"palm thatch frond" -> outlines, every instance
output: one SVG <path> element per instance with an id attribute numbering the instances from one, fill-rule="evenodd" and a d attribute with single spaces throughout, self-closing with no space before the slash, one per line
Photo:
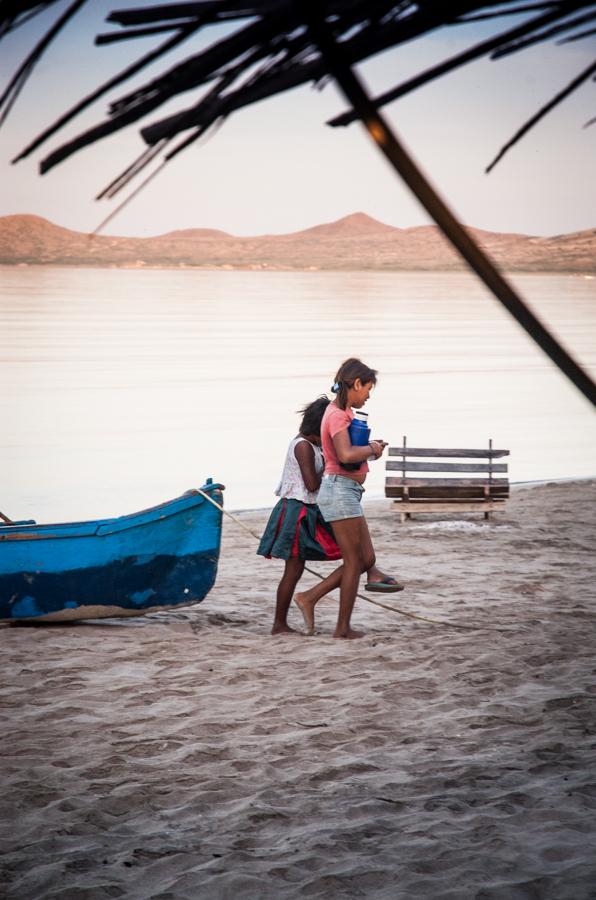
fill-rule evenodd
<path id="1" fill-rule="evenodd" d="M 0 125 L 3 123 L 38 61 L 52 41 L 87 0 L 75 0 L 46 33 L 19 68 L 0 97 Z M 9 2 L 4 5 L 0 13 L 0 39 L 24 24 L 30 19 L 52 4 L 53 0 L 42 3 L 26 3 Z"/>
<path id="2" fill-rule="evenodd" d="M 359 118 L 374 141 L 454 246 L 491 291 L 576 386 L 596 405 L 596 385 L 546 330 L 460 224 L 417 167 L 379 112 L 382 106 L 481 56 L 498 59 L 554 38 L 560 43 L 586 39 L 594 30 L 587 26 L 596 19 L 596 3 L 585 0 L 546 0 L 542 2 L 439 0 L 240 0 L 188 1 L 112 12 L 107 19 L 125 30 L 97 38 L 99 44 L 154 34 L 170 33 L 167 40 L 84 98 L 26 147 L 17 159 L 28 156 L 72 118 L 97 99 L 206 26 L 220 23 L 237 24 L 238 28 L 111 103 L 107 118 L 51 152 L 40 164 L 45 172 L 77 151 L 153 113 L 172 98 L 192 90 L 200 94 L 194 105 L 143 126 L 140 133 L 149 148 L 99 195 L 112 197 L 154 160 L 156 154 L 176 141 L 159 168 L 236 110 L 306 83 L 320 83 L 332 76 L 350 104 L 350 110 L 329 124 L 344 125 Z M 522 16 L 522 21 L 409 79 L 376 98 L 369 98 L 352 67 L 379 52 L 448 27 L 489 20 L 496 22 L 511 15 Z M 24 62 L 0 100 L 6 114 L 45 48 L 86 0 L 75 0 Z M 519 130 L 494 159 L 490 169 L 532 126 L 596 72 L 596 62 L 583 70 Z M 9 3 L 0 6 L 0 38 L 7 35 L 24 20 L 54 3 Z"/>
<path id="3" fill-rule="evenodd" d="M 96 38 L 101 43 L 171 32 L 167 40 L 94 91 L 41 133 L 15 159 L 26 158 L 90 104 L 131 77 L 206 26 L 219 23 L 238 24 L 237 29 L 110 104 L 108 118 L 52 151 L 40 162 L 43 173 L 82 148 L 148 116 L 172 98 L 192 90 L 199 91 L 214 86 L 189 107 L 143 126 L 141 136 L 151 146 L 194 129 L 202 135 L 213 123 L 246 106 L 304 84 L 320 82 L 330 74 L 308 24 L 313 12 L 320 14 L 351 66 L 379 52 L 450 26 L 523 15 L 523 21 L 401 83 L 373 100 L 378 108 L 480 57 L 500 58 L 554 37 L 571 42 L 591 34 L 583 26 L 596 19 L 596 3 L 583 0 L 548 0 L 541 2 L 472 2 L 457 0 L 447 3 L 430 0 L 329 0 L 325 3 L 308 0 L 200 0 L 113 11 L 107 19 L 123 30 Z M 25 61 L 0 102 L 6 114 L 40 56 L 58 32 L 86 1 L 76 0 Z M 43 3 L 6 3 L 0 14 L 0 38 L 15 28 L 25 15 L 35 15 L 53 4 L 54 0 Z M 589 77 L 591 72 L 561 88 L 555 102 L 567 96 Z M 523 134 L 556 103 L 550 103 L 519 130 Z M 330 125 L 347 125 L 354 119 L 353 111 L 331 120 Z M 498 157 L 514 144 L 510 140 Z M 141 170 L 135 165 L 130 178 Z"/>

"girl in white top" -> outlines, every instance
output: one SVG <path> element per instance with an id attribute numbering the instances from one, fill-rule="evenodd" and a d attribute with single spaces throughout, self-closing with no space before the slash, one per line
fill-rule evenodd
<path id="1" fill-rule="evenodd" d="M 294 631 L 287 623 L 287 614 L 297 584 L 303 573 L 306 560 L 337 560 L 341 558 L 341 552 L 333 536 L 332 528 L 323 518 L 316 503 L 319 488 L 324 469 L 324 461 L 320 445 L 320 427 L 324 412 L 330 401 L 323 395 L 300 411 L 303 417 L 298 435 L 290 441 L 280 482 L 275 492 L 280 499 L 272 511 L 257 551 L 258 555 L 285 559 L 284 572 L 277 590 L 276 605 L 272 634 L 290 633 Z"/>

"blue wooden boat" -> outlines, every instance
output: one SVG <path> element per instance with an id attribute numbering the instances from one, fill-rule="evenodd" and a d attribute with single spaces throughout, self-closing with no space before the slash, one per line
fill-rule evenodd
<path id="1" fill-rule="evenodd" d="M 67 621 L 76 619 L 142 615 L 151 611 L 193 604 L 202 601 L 215 582 L 220 548 L 222 512 L 195 489 L 180 497 L 143 511 L 115 518 L 87 522 L 47 525 L 16 523 L 0 526 L 0 621 Z M 200 489 L 221 506 L 223 486 L 209 481 Z"/>

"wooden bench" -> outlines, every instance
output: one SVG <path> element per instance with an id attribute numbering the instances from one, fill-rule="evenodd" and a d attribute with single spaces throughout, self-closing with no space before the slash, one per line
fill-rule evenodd
<path id="1" fill-rule="evenodd" d="M 507 477 L 493 477 L 508 472 L 508 464 L 493 461 L 509 455 L 509 450 L 492 449 L 492 438 L 487 449 L 465 449 L 410 448 L 404 436 L 402 447 L 389 447 L 389 457 L 399 457 L 395 460 L 389 459 L 386 466 L 385 496 L 393 499 L 399 511 L 402 524 L 414 512 L 483 512 L 485 520 L 489 518 L 491 512 L 502 508 L 509 495 L 509 482 Z M 461 478 L 460 473 L 474 473 L 472 477 L 468 475 Z M 448 462 L 451 458 L 458 462 Z M 433 473 L 442 473 L 438 477 Z"/>

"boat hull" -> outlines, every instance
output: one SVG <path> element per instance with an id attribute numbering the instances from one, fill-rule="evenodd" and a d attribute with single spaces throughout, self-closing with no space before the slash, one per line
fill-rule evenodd
<path id="1" fill-rule="evenodd" d="M 195 490 L 184 496 L 139 513 L 114 519 L 55 525 L 4 526 L 0 528 L 0 621 L 64 621 L 88 618 L 141 615 L 151 611 L 193 604 L 202 601 L 215 582 L 221 539 L 221 511 Z M 201 490 L 221 505 L 222 501 L 221 486 L 208 483 Z"/>

